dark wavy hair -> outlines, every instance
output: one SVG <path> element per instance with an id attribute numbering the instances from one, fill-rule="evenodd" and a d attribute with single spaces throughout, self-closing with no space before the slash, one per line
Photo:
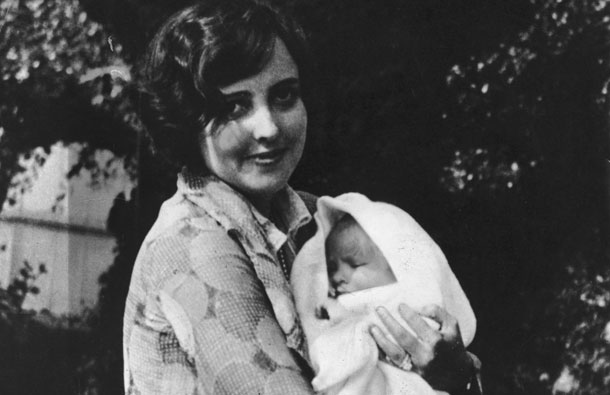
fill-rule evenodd
<path id="1" fill-rule="evenodd" d="M 151 41 L 144 65 L 140 87 L 141 110 L 140 115 L 153 145 L 153 150 L 177 169 L 183 166 L 195 171 L 206 171 L 199 143 L 199 135 L 208 123 L 222 116 L 224 105 L 219 88 L 249 77 L 261 71 L 272 56 L 276 37 L 283 41 L 298 68 L 302 87 L 303 99 L 307 107 L 311 68 L 309 50 L 302 28 L 286 13 L 261 0 L 204 0 L 175 13 L 165 22 Z"/>

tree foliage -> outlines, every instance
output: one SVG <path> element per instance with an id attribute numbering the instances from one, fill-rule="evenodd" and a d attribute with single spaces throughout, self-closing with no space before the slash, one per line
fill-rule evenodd
<path id="1" fill-rule="evenodd" d="M 38 147 L 48 148 L 57 141 L 86 143 L 80 165 L 92 166 L 91 154 L 95 149 L 106 148 L 121 156 L 132 156 L 135 151 L 134 115 L 124 89 L 131 79 L 130 66 L 124 62 L 121 45 L 114 41 L 101 24 L 92 20 L 77 0 L 3 0 L 0 4 L 3 19 L 0 23 L 0 87 L 0 198 L 4 199 L 13 176 L 23 169 L 18 160 L 20 154 L 28 154 Z"/>

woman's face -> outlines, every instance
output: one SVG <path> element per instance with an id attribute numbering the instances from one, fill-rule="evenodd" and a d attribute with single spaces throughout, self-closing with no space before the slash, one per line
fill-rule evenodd
<path id="1" fill-rule="evenodd" d="M 251 77 L 219 88 L 229 106 L 228 116 L 219 122 L 211 122 L 204 132 L 201 141 L 201 147 L 206 166 L 211 172 L 249 197 L 255 199 L 268 199 L 285 186 L 301 157 L 306 139 L 307 115 L 306 110 L 300 94 L 299 75 L 297 67 L 281 39 L 276 39 L 273 54 L 269 61 L 259 73 Z"/>

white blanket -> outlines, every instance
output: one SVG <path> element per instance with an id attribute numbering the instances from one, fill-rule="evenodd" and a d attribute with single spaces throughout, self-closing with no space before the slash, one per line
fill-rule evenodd
<path id="1" fill-rule="evenodd" d="M 297 309 L 307 340 L 310 362 L 316 374 L 312 384 L 316 391 L 326 394 L 356 395 L 379 394 L 404 394 L 423 395 L 435 393 L 429 385 L 415 373 L 398 369 L 378 359 L 378 349 L 368 330 L 372 322 L 384 329 L 373 309 L 378 306 L 384 306 L 398 319 L 398 304 L 405 303 L 417 311 L 427 304 L 436 304 L 444 308 L 458 320 L 464 344 L 470 344 L 475 334 L 476 320 L 469 302 L 439 247 L 411 216 L 397 207 L 381 202 L 373 202 L 361 194 L 349 193 L 334 198 L 322 196 L 318 201 L 318 210 L 315 217 L 319 230 L 303 247 L 295 259 L 291 274 L 291 281 Z M 397 279 L 397 283 L 342 295 L 338 299 L 328 298 L 329 284 L 325 259 L 324 242 L 333 225 L 346 213 L 354 217 L 380 249 L 389 263 Z M 318 318 L 315 311 L 323 306 L 328 312 L 329 319 Z M 407 324 L 399 319 L 402 324 L 409 329 Z M 436 324 L 430 320 L 431 327 Z"/>

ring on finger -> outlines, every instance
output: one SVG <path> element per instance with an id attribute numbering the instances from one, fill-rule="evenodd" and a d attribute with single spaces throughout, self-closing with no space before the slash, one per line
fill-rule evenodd
<path id="1" fill-rule="evenodd" d="M 411 355 L 409 353 L 405 353 L 405 355 L 400 363 L 396 366 L 402 370 L 406 371 L 410 371 L 413 367 Z"/>

